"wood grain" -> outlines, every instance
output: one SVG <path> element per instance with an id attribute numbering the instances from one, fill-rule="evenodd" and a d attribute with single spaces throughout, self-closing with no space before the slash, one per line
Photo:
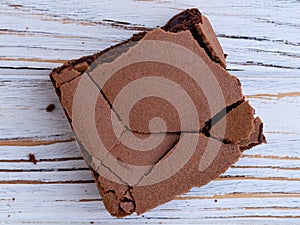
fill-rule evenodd
<path id="1" fill-rule="evenodd" d="M 177 1 L 149 0 L 120 0 L 83 3 L 64 0 L 56 1 L 8 0 L 0 2 L 0 192 L 0 222 L 10 224 L 161 224 L 300 224 L 300 66 L 300 18 L 298 14 L 300 7 L 299 1 L 288 0 L 280 1 L 232 1 L 226 0 L 217 2 L 192 0 Z M 239 77 L 242 83 L 244 94 L 264 121 L 268 143 L 245 152 L 242 158 L 218 179 L 200 188 L 196 188 L 170 202 L 139 216 L 134 215 L 124 219 L 113 219 L 105 210 L 90 173 L 79 152 L 71 129 L 60 105 L 48 76 L 50 70 L 68 60 L 94 53 L 128 38 L 134 33 L 162 25 L 172 16 L 181 10 L 197 6 L 211 21 L 226 53 L 230 73 Z M 50 113 L 44 109 L 50 104 L 55 104 L 56 109 Z M 33 164 L 28 154 L 34 154 L 37 163 Z"/>

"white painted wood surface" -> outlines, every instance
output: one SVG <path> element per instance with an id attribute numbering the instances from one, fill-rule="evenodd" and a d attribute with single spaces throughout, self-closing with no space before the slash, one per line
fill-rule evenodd
<path id="1" fill-rule="evenodd" d="M 0 224 L 166 224 L 300 224 L 300 26 L 300 2 L 296 0 L 233 1 L 183 0 L 122 0 L 80 3 L 76 0 L 47 1 L 17 0 L 0 0 Z M 164 24 L 169 18 L 184 8 L 198 7 L 211 21 L 225 51 L 228 55 L 228 69 L 242 81 L 244 93 L 264 121 L 268 144 L 256 147 L 244 153 L 243 157 L 220 178 L 201 188 L 194 188 L 188 193 L 141 216 L 134 215 L 124 219 L 114 219 L 106 212 L 89 171 L 82 159 L 73 137 L 72 132 L 48 77 L 51 68 L 61 65 L 64 61 L 96 52 L 120 41 L 127 39 L 135 32 Z M 56 104 L 56 109 L 51 113 L 44 111 L 47 104 Z M 29 161 L 28 154 L 34 154 L 37 160 L 37 165 Z"/>

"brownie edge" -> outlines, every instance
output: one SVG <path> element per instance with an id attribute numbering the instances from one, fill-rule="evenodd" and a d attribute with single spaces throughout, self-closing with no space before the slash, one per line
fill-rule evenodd
<path id="1" fill-rule="evenodd" d="M 186 164 L 177 173 L 165 180 L 151 185 L 138 185 L 132 186 L 122 180 L 118 183 L 108 179 L 96 169 L 91 166 L 92 156 L 84 149 L 83 145 L 79 144 L 82 153 L 86 162 L 89 166 L 106 209 L 115 217 L 124 217 L 134 213 L 141 214 L 157 206 L 172 200 L 177 195 L 185 193 L 195 186 L 203 186 L 223 173 L 240 158 L 241 152 L 254 146 L 266 142 L 263 133 L 263 123 L 258 117 L 254 119 L 254 110 L 243 97 L 239 80 L 231 75 L 225 70 L 226 66 L 224 53 L 215 33 L 208 19 L 200 13 L 198 9 L 192 8 L 184 11 L 171 18 L 163 27 L 147 32 L 141 32 L 134 35 L 129 39 L 95 54 L 68 61 L 61 66 L 52 70 L 50 78 L 71 125 L 72 125 L 72 106 L 76 88 L 83 74 L 91 69 L 91 65 L 100 57 L 110 51 L 127 44 L 138 42 L 142 40 L 171 40 L 178 43 L 197 54 L 203 61 L 206 66 L 210 68 L 220 85 L 226 100 L 226 104 L 224 117 L 228 115 L 228 120 L 233 122 L 226 130 L 224 140 L 219 128 L 223 121 L 220 117 L 212 130 L 207 129 L 190 132 L 173 131 L 167 134 L 168 138 L 165 151 L 158 147 L 153 155 L 149 155 L 145 158 L 141 152 L 133 157 L 128 149 L 120 147 L 120 141 L 115 143 L 109 152 L 123 163 L 127 161 L 133 163 L 138 162 L 153 164 L 153 168 L 176 150 L 178 143 L 183 136 L 193 139 L 198 134 L 202 141 L 198 142 L 195 152 Z M 221 145 L 219 153 L 211 164 L 212 166 L 203 171 L 199 170 L 199 164 L 209 142 Z M 100 105 L 101 110 L 106 114 L 113 109 L 107 96 L 103 95 L 106 101 L 105 106 Z M 149 133 L 133 131 L 127 127 L 122 135 L 132 131 L 136 137 L 147 138 Z M 226 111 L 230 106 L 234 106 L 236 102 L 240 103 L 236 107 L 232 107 L 231 112 Z M 247 119 L 241 123 L 235 120 L 243 119 L 247 114 Z M 144 174 L 140 181 L 153 171 Z M 178 76 L 177 80 L 184 80 Z M 187 86 L 192 84 L 186 81 Z M 200 98 L 198 94 L 194 99 Z M 120 121 L 118 114 L 114 112 Z M 114 173 L 108 168 L 109 172 Z"/>

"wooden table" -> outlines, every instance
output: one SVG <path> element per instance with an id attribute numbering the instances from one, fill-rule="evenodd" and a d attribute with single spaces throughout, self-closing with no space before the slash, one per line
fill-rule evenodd
<path id="1" fill-rule="evenodd" d="M 98 3 L 62 0 L 18 1 L 0 1 L 0 178 L 0 224 L 145 224 L 171 223 L 185 224 L 300 224 L 300 32 L 299 1 L 279 1 L 269 0 L 261 1 L 225 0 L 221 1 L 177 0 L 117 0 L 113 1 L 103 0 Z M 172 16 L 184 8 L 199 7 L 210 19 L 225 51 L 228 55 L 228 69 L 241 80 L 245 94 L 265 123 L 265 132 L 269 143 L 245 152 L 240 160 L 223 175 L 202 188 L 193 188 L 189 193 L 179 196 L 174 200 L 140 216 L 134 215 L 124 219 L 113 219 L 105 210 L 89 170 L 84 162 L 76 145 L 74 137 L 48 76 L 51 69 L 60 65 L 67 60 L 94 53 L 109 46 L 128 38 L 138 31 L 162 25 Z M 46 112 L 45 108 L 50 104 L 55 104 L 56 108 L 53 112 Z M 37 164 L 29 159 L 29 154 L 34 154 Z"/>

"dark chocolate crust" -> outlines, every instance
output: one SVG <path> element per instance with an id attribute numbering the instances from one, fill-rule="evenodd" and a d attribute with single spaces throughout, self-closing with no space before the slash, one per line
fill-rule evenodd
<path id="1" fill-rule="evenodd" d="M 219 118 L 212 125 L 212 121 L 207 121 L 206 127 L 198 134 L 202 137 L 205 143 L 211 138 L 222 143 L 221 151 L 214 163 L 212 168 L 207 172 L 210 176 L 206 176 L 204 172 L 192 173 L 186 176 L 192 169 L 187 167 L 179 171 L 180 175 L 172 177 L 167 181 L 170 186 L 168 193 L 164 192 L 164 187 L 167 183 L 158 184 L 142 187 L 132 187 L 128 185 L 115 183 L 104 178 L 90 166 L 90 168 L 96 182 L 98 190 L 102 197 L 104 205 L 111 215 L 118 217 L 123 217 L 135 213 L 140 214 L 157 206 L 173 199 L 177 195 L 189 191 L 192 186 L 201 186 L 218 177 L 221 173 L 225 172 L 230 165 L 237 161 L 240 156 L 241 152 L 254 146 L 266 142 L 263 132 L 263 123 L 259 118 L 253 119 L 254 111 L 250 105 L 242 98 L 219 113 Z M 177 33 L 189 31 L 198 44 L 205 52 L 207 56 L 220 71 L 225 71 L 226 66 L 224 54 L 206 17 L 201 14 L 198 9 L 193 8 L 183 11 L 169 20 L 162 30 L 171 33 Z M 93 63 L 102 55 L 120 46 L 140 41 L 147 35 L 147 32 L 141 32 L 123 42 L 95 54 L 66 62 L 60 67 L 53 69 L 50 75 L 51 80 L 65 111 L 69 121 L 72 122 L 71 110 L 72 102 L 72 98 L 63 99 L 62 92 L 70 96 L 74 94 L 68 86 L 70 84 L 75 85 L 79 77 L 88 70 Z M 233 124 L 233 125 L 226 130 L 225 139 L 219 140 L 218 125 L 226 114 Z M 203 146 L 199 146 L 198 152 L 194 154 L 190 161 L 191 166 L 197 158 L 201 157 Z M 247 115 L 243 123 L 234 123 L 235 119 L 243 117 Z M 237 78 L 232 77 L 236 83 L 240 83 Z M 157 162 L 166 156 L 162 154 Z M 176 145 L 176 141 L 173 140 L 172 148 Z M 88 166 L 90 164 L 85 156 Z M 180 134 L 176 133 L 176 139 Z M 183 185 L 176 186 L 178 183 Z"/>
<path id="2" fill-rule="evenodd" d="M 169 20 L 162 28 L 164 30 L 170 32 L 176 33 L 182 31 L 194 29 L 196 24 L 202 23 L 202 16 L 198 9 L 192 8 L 193 9 L 188 9 L 176 15 Z"/>

